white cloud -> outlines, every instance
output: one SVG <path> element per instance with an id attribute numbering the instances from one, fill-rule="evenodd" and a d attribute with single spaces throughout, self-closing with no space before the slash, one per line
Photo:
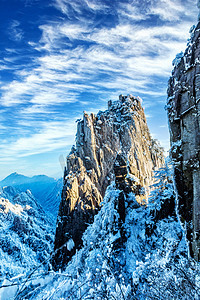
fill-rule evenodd
<path id="1" fill-rule="evenodd" d="M 0 148 L 1 155 L 0 162 L 10 161 L 15 157 L 24 157 L 37 154 L 45 153 L 53 151 L 57 149 L 62 149 L 73 143 L 74 139 L 75 131 L 76 128 L 75 123 L 75 119 L 69 121 L 56 121 L 48 122 L 41 124 L 41 128 L 38 132 L 28 136 L 24 137 L 20 137 L 14 141 L 10 142 L 8 147 L 7 143 L 1 143 Z M 39 125 L 37 123 L 34 127 L 34 121 L 29 124 L 33 128 Z"/>
<path id="2" fill-rule="evenodd" d="M 144 105 L 148 110 L 152 105 L 159 104 L 160 98 L 164 99 L 166 94 L 165 87 L 157 80 L 158 76 L 167 81 L 171 71 L 171 62 L 177 52 L 184 51 L 191 23 L 189 19 L 180 19 L 181 14 L 186 15 L 181 1 L 175 1 L 165 0 L 152 2 L 147 13 L 143 14 L 138 5 L 122 4 L 116 11 L 119 17 L 118 23 L 112 27 L 103 26 L 99 27 L 90 20 L 86 23 L 82 13 L 85 9 L 95 13 L 99 11 L 107 13 L 107 8 L 99 2 L 86 0 L 76 1 L 57 0 L 55 3 L 56 7 L 70 17 L 69 21 L 63 20 L 54 22 L 50 21 L 39 27 L 42 32 L 42 37 L 38 43 L 29 41 L 29 45 L 34 50 L 40 51 L 39 56 L 32 59 L 32 68 L 24 66 L 22 70 L 15 72 L 17 80 L 2 86 L 2 96 L 0 100 L 1 105 L 11 110 L 15 106 L 19 129 L 17 133 L 19 137 L 11 141 L 2 141 L 0 146 L 1 162 L 13 160 L 13 157 L 20 158 L 65 148 L 68 144 L 72 144 L 76 127 L 73 122 L 60 120 L 45 122 L 31 122 L 35 116 L 40 120 L 49 116 L 65 115 L 69 118 L 70 112 L 60 110 L 64 103 L 85 105 L 90 104 L 91 110 L 105 109 L 105 102 L 110 98 L 114 100 L 119 93 L 132 93 L 136 95 L 146 95 L 146 98 L 155 96 L 154 104 L 147 100 Z M 1 69 L 15 67 L 15 58 L 17 54 L 11 49 L 4 61 L 0 61 Z M 97 94 L 98 106 L 93 100 L 80 98 L 82 93 Z M 152 13 L 163 20 L 161 25 L 149 22 Z M 73 24 L 71 20 L 75 13 L 77 22 Z M 20 23 L 13 27 L 19 29 Z M 153 116 L 147 111 L 149 118 Z M 1 128 L 3 130 L 4 122 Z"/>
<path id="3" fill-rule="evenodd" d="M 155 0 L 157 1 L 153 1 L 150 9 L 149 13 L 152 14 L 159 16 L 161 20 L 166 21 L 171 21 L 171 22 L 183 20 L 185 16 L 190 15 L 196 15 L 194 2 L 189 0 L 187 1 L 175 0 L 177 1 L 167 0 Z M 188 15 L 188 11 L 189 9 L 190 13 Z"/>
<path id="4" fill-rule="evenodd" d="M 183 5 L 181 5 L 181 2 L 177 0 L 178 1 L 164 0 L 160 0 L 156 2 L 156 6 L 152 7 L 150 13 L 154 14 L 159 15 L 160 18 L 164 20 L 173 21 L 175 17 L 176 19 L 180 17 L 180 15 L 184 13 L 185 10 Z"/>
<path id="5" fill-rule="evenodd" d="M 23 82 L 15 81 L 14 81 L 9 84 L 2 87 L 3 92 L 0 101 L 1 105 L 6 106 L 10 106 L 18 104 L 22 102 L 25 102 L 24 99 L 25 98 L 20 97 L 28 92 L 29 88 L 29 86 L 24 84 Z"/>
<path id="6" fill-rule="evenodd" d="M 22 80 L 13 82 L 3 87 L 3 94 L 1 100 L 1 104 L 5 106 L 10 106 L 22 103 L 30 103 L 31 108 L 26 108 L 27 114 L 31 111 L 37 113 L 46 111 L 41 106 L 57 105 L 60 103 L 78 101 L 78 97 L 79 93 L 89 90 L 94 92 L 104 88 L 109 89 L 118 89 L 119 83 L 124 89 L 129 90 L 131 86 L 135 92 L 145 93 L 152 76 L 169 76 L 171 68 L 171 62 L 176 53 L 185 48 L 185 42 L 188 36 L 185 29 L 190 24 L 185 22 L 174 26 L 164 25 L 160 27 L 155 26 L 147 27 L 142 25 L 128 24 L 119 24 L 112 28 L 96 28 L 92 33 L 86 25 L 73 25 L 63 21 L 59 24 L 45 25 L 39 27 L 43 32 L 40 44 L 45 44 L 45 49 L 49 51 L 37 59 L 38 67 L 34 68 L 30 71 L 22 71 L 18 73 Z M 56 52 L 55 49 L 61 40 L 67 37 L 72 41 L 79 40 L 78 46 L 72 49 L 65 49 L 59 48 Z M 150 90 L 151 95 L 162 93 L 156 89 L 156 91 Z M 104 79 L 101 74 L 106 74 L 110 76 Z M 83 39 L 88 45 L 80 43 Z M 32 104 L 36 105 L 35 109 Z M 131 77 L 135 79 L 130 80 Z"/>
<path id="7" fill-rule="evenodd" d="M 0 125 L 0 134 L 3 134 L 3 131 L 6 130 L 6 126 L 1 124 Z"/>
<path id="8" fill-rule="evenodd" d="M 80 15 L 83 13 L 83 9 L 85 9 L 90 10 L 94 12 L 96 11 L 100 11 L 108 9 L 108 8 L 109 7 L 104 4 L 100 3 L 100 1 L 92 0 L 75 0 L 71 1 L 65 0 L 55 0 L 54 5 L 54 6 L 64 14 L 65 14 L 70 18 L 72 13 L 76 15 Z"/>
<path id="9" fill-rule="evenodd" d="M 10 24 L 10 25 L 8 29 L 8 33 L 11 40 L 18 42 L 22 40 L 24 34 L 22 29 L 20 27 L 20 22 L 16 20 L 13 20 Z"/>
<path id="10" fill-rule="evenodd" d="M 31 106 L 26 107 L 28 108 L 23 108 L 21 112 L 22 115 L 22 112 L 24 116 L 28 115 L 49 114 L 52 112 L 46 107 L 42 105 L 33 105 Z"/>
<path id="11" fill-rule="evenodd" d="M 68 23 L 70 24 L 64 24 L 61 26 L 60 27 L 60 34 L 63 34 L 63 36 L 67 36 L 70 40 L 80 39 L 79 40 L 83 39 L 84 41 L 85 37 L 84 34 L 88 32 L 88 28 L 87 27 Z"/>
<path id="12" fill-rule="evenodd" d="M 119 8 L 118 12 L 120 17 L 124 18 L 128 18 L 130 20 L 134 21 L 138 21 L 145 20 L 149 18 L 149 16 L 140 11 L 139 7 L 133 5 L 129 3 L 121 3 L 119 7 Z"/>

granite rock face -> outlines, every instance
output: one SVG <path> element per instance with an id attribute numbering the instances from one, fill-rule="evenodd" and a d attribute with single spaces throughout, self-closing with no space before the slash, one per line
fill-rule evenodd
<path id="1" fill-rule="evenodd" d="M 77 249 L 81 247 L 82 243 L 82 235 L 88 224 L 92 222 L 95 214 L 98 212 L 107 187 L 116 178 L 116 185 L 120 186 L 125 180 L 130 183 L 126 187 L 136 194 L 136 198 L 139 203 L 146 202 L 150 191 L 150 187 L 153 182 L 153 171 L 163 165 L 164 161 L 162 148 L 151 138 L 142 106 L 139 98 L 136 98 L 131 95 L 127 96 L 120 96 L 118 101 L 112 102 L 108 101 L 108 109 L 104 112 L 99 112 L 97 115 L 84 113 L 83 120 L 78 121 L 77 127 L 76 146 L 72 148 L 71 152 L 67 158 L 67 167 L 64 174 L 64 184 L 57 222 L 57 226 L 55 240 L 55 249 L 56 253 L 52 263 L 55 269 L 63 268 Z M 120 154 L 116 160 L 116 156 Z M 115 167 L 118 163 L 119 167 Z"/>
<path id="2" fill-rule="evenodd" d="M 178 195 L 178 208 L 181 219 L 186 228 L 187 237 L 190 243 L 190 250 L 191 254 L 196 260 L 200 260 L 200 163 L 200 115 L 199 117 L 200 102 L 200 23 L 195 27 L 191 27 L 191 39 L 185 52 L 184 55 L 178 56 L 175 61 L 175 66 L 169 81 L 168 94 L 168 100 L 167 107 L 170 131 L 171 147 L 171 156 L 173 161 L 175 181 Z"/>

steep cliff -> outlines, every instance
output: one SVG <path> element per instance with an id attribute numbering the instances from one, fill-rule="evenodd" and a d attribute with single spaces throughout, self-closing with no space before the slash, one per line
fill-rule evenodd
<path id="1" fill-rule="evenodd" d="M 186 228 L 187 237 L 190 242 L 190 252 L 198 261 L 200 258 L 200 174 L 200 133 L 199 129 L 200 117 L 199 115 L 200 103 L 200 23 L 195 27 L 191 27 L 191 39 L 185 52 L 184 55 L 179 55 L 174 62 L 175 66 L 169 81 L 168 94 L 168 101 L 167 105 L 170 131 L 171 147 L 171 155 L 174 165 L 174 169 L 175 181 L 178 194 L 178 208 L 181 219 Z"/>
<path id="2" fill-rule="evenodd" d="M 161 166 L 164 162 L 162 150 L 155 141 L 151 138 L 147 124 L 144 112 L 139 99 L 132 96 L 120 96 L 118 101 L 112 102 L 108 101 L 108 109 L 104 112 L 99 112 L 97 115 L 84 113 L 83 120 L 78 121 L 76 143 L 76 149 L 74 146 L 67 158 L 67 166 L 64 176 L 64 185 L 62 194 L 62 198 L 59 209 L 55 241 L 55 247 L 56 253 L 53 262 L 53 267 L 56 269 L 62 268 L 70 259 L 76 249 L 81 247 L 82 243 L 82 235 L 89 223 L 93 221 L 95 215 L 99 209 L 107 187 L 114 179 L 114 166 L 118 152 L 123 157 L 121 166 L 122 174 L 115 174 L 118 178 L 120 183 L 120 176 L 125 176 L 127 181 L 131 182 L 129 186 L 136 196 L 136 200 L 140 203 L 145 203 L 147 199 L 153 180 L 153 171 Z M 123 160 L 128 169 L 124 166 L 125 174 L 123 174 Z M 120 165 L 120 158 L 118 161 Z"/>

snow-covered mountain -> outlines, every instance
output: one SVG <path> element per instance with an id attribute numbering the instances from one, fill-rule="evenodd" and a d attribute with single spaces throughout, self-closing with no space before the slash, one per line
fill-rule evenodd
<path id="1" fill-rule="evenodd" d="M 172 146 L 171 153 L 174 170 L 168 162 L 158 170 L 154 168 L 163 160 L 159 149 L 151 138 L 147 139 L 143 133 L 147 128 L 139 102 L 133 97 L 120 97 L 120 101 L 113 104 L 109 102 L 108 110 L 95 116 L 84 114 L 84 119 L 78 122 L 77 149 L 73 148 L 67 159 L 67 168 L 64 175 L 64 185 L 57 223 L 56 233 L 60 243 L 52 247 L 53 241 L 54 222 L 49 221 L 48 207 L 57 206 L 54 195 L 58 189 L 55 182 L 44 177 L 28 179 L 24 176 L 14 173 L 2 182 L 3 187 L 0 192 L 0 300 L 57 300 L 61 299 L 78 300 L 101 300 L 105 299 L 124 300 L 196 300 L 200 300 L 199 235 L 199 180 L 200 176 L 199 159 L 199 102 L 200 96 L 199 40 L 200 24 L 191 32 L 193 36 L 185 53 L 184 58 L 177 57 L 176 65 L 170 83 L 167 108 L 170 124 L 170 130 Z M 31 181 L 45 211 L 37 202 L 30 191 L 22 191 Z M 133 159 L 126 155 L 130 149 L 135 153 Z M 91 208 L 95 212 L 90 220 L 88 212 Z M 18 192 L 14 187 L 4 186 L 8 183 L 22 190 Z M 80 244 L 76 245 L 77 236 L 82 240 Z M 110 166 L 110 177 L 105 171 Z M 155 163 L 150 165 L 148 157 Z M 140 113 L 132 109 L 133 105 Z M 195 259 L 191 258 L 192 251 Z M 131 110 L 127 109 L 131 103 Z M 145 193 L 145 186 L 149 192 Z M 95 203 L 99 203 L 96 210 Z M 134 175 L 138 172 L 139 176 Z"/>
<path id="2" fill-rule="evenodd" d="M 100 212 L 95 216 L 93 224 L 89 225 L 83 236 L 83 248 L 77 252 L 63 273 L 50 271 L 46 275 L 30 277 L 25 286 L 19 285 L 20 294 L 13 299 L 19 300 L 22 294 L 25 299 L 57 299 L 97 299 L 114 299 L 119 300 L 144 299 L 199 299 L 199 274 L 197 263 L 188 258 L 188 248 L 183 229 L 176 215 L 175 208 L 175 196 L 169 167 L 165 167 L 156 173 L 156 183 L 149 199 L 149 205 L 142 206 L 138 204 L 133 193 L 126 194 L 125 202 L 126 216 L 123 223 L 121 219 L 119 207 L 119 196 L 121 192 L 114 183 L 108 186 Z M 69 241 L 67 245 L 68 251 L 74 246 L 73 241 Z"/>
<path id="3" fill-rule="evenodd" d="M 5 289 L 0 288 L 0 300 L 8 300 L 12 299 L 12 293 L 17 292 L 17 287 L 16 283 L 22 282 L 28 278 L 32 272 L 37 273 L 36 270 L 43 273 L 48 270 L 48 261 L 52 248 L 55 228 L 52 222 L 29 190 L 25 192 L 19 192 L 16 188 L 7 186 L 8 187 L 0 188 L 0 287 L 3 286 L 11 285 L 15 284 L 12 291 L 7 287 Z"/>
<path id="4" fill-rule="evenodd" d="M 123 155 L 122 161 L 117 163 L 122 164 L 118 174 L 119 178 L 127 175 L 127 180 L 132 181 L 132 188 L 139 203 L 145 202 L 151 189 L 150 187 L 153 183 L 153 172 L 164 164 L 163 150 L 156 141 L 151 138 L 144 111 L 141 103 L 141 99 L 132 95 L 125 96 L 121 95 L 117 101 L 108 101 L 108 110 L 98 112 L 97 115 L 84 112 L 83 119 L 77 122 L 76 146 L 73 146 L 66 160 L 67 167 L 64 173 L 64 183 L 61 202 L 59 208 L 55 240 L 55 249 L 62 247 L 68 240 L 73 239 L 75 246 L 72 251 L 66 252 L 64 248 L 57 251 L 53 265 L 54 269 L 65 268 L 66 263 L 70 260 L 76 249 L 80 249 L 82 245 L 82 236 L 89 223 L 93 222 L 94 216 L 100 208 L 107 187 L 115 178 L 115 170 L 116 158 L 119 153 Z"/>
<path id="5" fill-rule="evenodd" d="M 62 182 L 62 178 L 56 179 L 49 177 L 45 175 L 38 175 L 31 177 L 24 176 L 15 172 L 11 174 L 1 181 L 0 182 L 0 187 L 10 186 L 14 187 L 18 190 L 22 192 L 26 192 L 26 190 L 30 190 L 31 192 L 46 212 L 52 214 L 53 218 L 56 219 L 59 205 L 63 181 Z"/>

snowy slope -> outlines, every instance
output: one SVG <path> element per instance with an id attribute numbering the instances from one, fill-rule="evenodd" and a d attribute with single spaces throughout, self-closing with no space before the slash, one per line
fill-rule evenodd
<path id="1" fill-rule="evenodd" d="M 199 281 L 200 275 L 197 264 L 188 258 L 188 250 L 183 229 L 175 214 L 175 197 L 168 167 L 160 170 L 157 174 L 157 183 L 153 192 L 150 197 L 148 206 L 140 206 L 135 200 L 135 195 L 131 193 L 126 197 L 126 218 L 124 224 L 121 224 L 117 200 L 120 192 L 113 184 L 107 190 L 100 212 L 95 216 L 94 223 L 88 227 L 83 237 L 83 248 L 78 251 L 63 273 L 50 271 L 42 280 L 34 278 L 31 282 L 32 286 L 28 284 L 29 294 L 26 299 L 69 299 L 73 300 L 78 299 L 138 299 L 199 299 Z M 67 247 L 73 247 L 73 241 L 69 241 Z M 23 292 L 23 285 L 19 289 Z M 21 299 L 19 296 L 14 299 Z"/>
<path id="2" fill-rule="evenodd" d="M 1 187 L 8 186 L 12 186 L 25 193 L 27 189 L 31 191 L 31 192 L 38 201 L 45 211 L 53 215 L 53 218 L 56 219 L 59 205 L 60 201 L 60 197 L 63 183 L 61 177 L 60 179 L 56 179 L 43 175 L 39 175 L 31 177 L 29 177 L 19 174 L 15 172 L 11 174 L 1 181 L 0 184 Z"/>
<path id="3" fill-rule="evenodd" d="M 4 188 L 0 188 L 0 286 L 5 285 L 16 284 L 16 282 L 21 282 L 35 269 L 39 267 L 39 272 L 46 272 L 48 269 L 48 262 L 44 263 L 49 257 L 52 250 L 54 233 L 54 227 L 46 214 L 33 196 L 30 191 L 20 192 L 12 187 L 6 187 Z M 9 288 L 4 289 L 0 288 L 0 299 L 4 300 L 11 299 L 11 297 L 13 290 Z M 17 286 L 14 285 L 13 289 L 16 290 Z"/>

